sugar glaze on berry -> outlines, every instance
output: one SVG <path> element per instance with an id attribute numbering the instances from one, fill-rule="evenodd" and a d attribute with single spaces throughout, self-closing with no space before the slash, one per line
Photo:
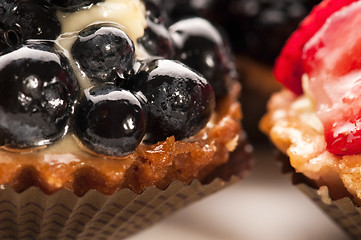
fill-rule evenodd
<path id="1" fill-rule="evenodd" d="M 175 58 L 190 67 L 201 73 L 211 84 L 215 92 L 217 99 L 227 94 L 227 89 L 225 81 L 227 75 L 232 74 L 235 68 L 231 59 L 230 51 L 223 39 L 220 33 L 210 22 L 205 19 L 196 17 L 180 20 L 169 27 L 170 34 L 173 40 L 176 51 Z"/>
<path id="2" fill-rule="evenodd" d="M 29 43 L 13 48 L 8 49 L 4 54 L 0 56 L 0 132 L 0 146 L 19 149 L 29 148 L 51 144 L 66 134 L 73 111 L 73 106 L 77 99 L 78 87 L 77 82 L 74 77 L 68 61 L 62 54 L 46 44 L 37 42 L 35 43 Z"/>
<path id="3" fill-rule="evenodd" d="M 134 57 L 135 51 L 133 42 L 121 28 L 122 27 L 115 24 L 105 23 L 95 24 L 89 26 L 78 34 L 78 38 L 73 45 L 71 49 L 72 56 L 81 70 L 91 80 L 97 82 L 114 82 L 126 72 L 130 70 L 134 63 Z"/>
<path id="4" fill-rule="evenodd" d="M 61 28 L 60 23 L 55 14 L 55 10 L 48 7 L 48 5 L 36 0 L 29 0 L 27 1 L 12 1 L 12 3 L 5 1 L 3 14 L 0 18 L 1 19 L 0 30 L 0 51 L 4 50 L 9 47 L 18 45 L 30 39 L 34 39 L 55 40 L 61 32 Z"/>
<path id="5" fill-rule="evenodd" d="M 87 148 L 96 153 L 111 156 L 124 156 L 129 154 L 134 151 L 141 141 L 145 132 L 145 112 L 141 104 L 135 96 L 130 92 L 120 88 L 110 83 L 102 83 L 84 90 L 84 95 L 76 109 L 75 122 L 75 132 L 79 139 Z"/>
<path id="6" fill-rule="evenodd" d="M 215 105 L 214 93 L 212 88 L 208 82 L 200 75 L 191 69 L 177 61 L 162 59 L 146 62 L 131 81 L 136 83 L 133 87 L 144 99 L 147 111 L 147 124 L 146 137 L 145 141 L 149 143 L 155 143 L 166 139 L 167 137 L 174 136 L 176 140 L 181 140 L 189 137 L 199 132 L 206 124 L 209 120 Z"/>
<path id="7" fill-rule="evenodd" d="M 138 40 L 139 45 L 145 49 L 147 53 L 153 56 L 160 56 L 169 59 L 173 58 L 174 52 L 174 48 L 172 40 L 169 32 L 165 25 L 165 18 L 161 15 L 160 6 L 151 1 L 145 1 L 145 5 L 147 9 L 146 14 L 147 26 L 144 31 L 144 35 L 140 38 Z"/>

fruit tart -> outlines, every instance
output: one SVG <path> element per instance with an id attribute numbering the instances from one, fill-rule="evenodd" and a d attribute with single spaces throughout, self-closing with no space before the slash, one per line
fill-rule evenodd
<path id="1" fill-rule="evenodd" d="M 238 100 L 241 88 L 232 59 L 232 54 L 221 33 L 207 20 L 195 16 L 166 25 L 165 15 L 156 1 L 124 0 L 72 0 L 14 1 L 2 0 L 0 5 L 0 184 L 4 192 L 1 204 L 12 217 L 6 215 L 0 222 L 7 222 L 13 227 L 0 229 L 0 238 L 21 238 L 29 234 L 36 239 L 62 239 L 68 237 L 72 239 L 113 238 L 123 237 L 138 230 L 190 202 L 219 189 L 242 176 L 249 170 L 250 148 L 245 140 L 240 121 L 242 117 L 240 104 Z M 33 215 L 44 217 L 34 219 Z"/>
<path id="2" fill-rule="evenodd" d="M 273 95 L 268 104 L 268 112 L 261 122 L 261 129 L 270 136 L 272 141 L 287 157 L 291 166 L 295 172 L 294 180 L 302 183 L 301 188 L 353 236 L 360 238 L 360 228 L 354 220 L 360 218 L 359 209 L 361 202 L 360 161 L 361 157 L 360 124 L 359 90 L 360 68 L 359 54 L 360 50 L 360 35 L 356 29 L 357 24 L 361 21 L 361 1 L 348 1 L 326 0 L 317 6 L 301 24 L 296 32 L 291 36 L 281 52 L 274 69 L 275 77 L 285 86 L 283 90 Z"/>

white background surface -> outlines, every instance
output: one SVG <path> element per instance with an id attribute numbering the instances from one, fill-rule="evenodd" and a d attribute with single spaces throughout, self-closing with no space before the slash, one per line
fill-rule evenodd
<path id="1" fill-rule="evenodd" d="M 296 188 L 282 175 L 275 161 L 271 149 L 256 149 L 255 165 L 252 174 L 239 183 L 197 202 L 165 219 L 161 222 L 127 239 L 130 240 L 143 240 L 147 239 L 166 240 L 263 240 L 338 240 L 349 239 L 347 235 L 300 191 Z"/>

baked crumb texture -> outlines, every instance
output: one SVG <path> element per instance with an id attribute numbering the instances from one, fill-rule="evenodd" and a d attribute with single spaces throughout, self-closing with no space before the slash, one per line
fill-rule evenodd
<path id="1" fill-rule="evenodd" d="M 334 199 L 350 196 L 357 205 L 361 204 L 361 155 L 353 155 L 337 156 L 330 153 L 326 150 L 326 144 L 324 140 L 323 129 L 322 125 L 315 113 L 314 105 L 308 96 L 303 95 L 299 97 L 287 90 L 282 90 L 272 96 L 268 104 L 268 112 L 261 121 L 260 126 L 263 132 L 269 135 L 275 146 L 285 154 L 289 156 L 291 166 L 295 169 L 296 172 L 301 173 L 313 181 L 319 186 L 327 186 L 329 190 L 330 196 Z"/>

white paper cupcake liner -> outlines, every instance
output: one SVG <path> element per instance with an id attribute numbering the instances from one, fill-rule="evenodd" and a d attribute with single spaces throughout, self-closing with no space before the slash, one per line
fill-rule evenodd
<path id="1" fill-rule="evenodd" d="M 81 198 L 67 190 L 63 190 L 51 195 L 47 195 L 34 186 L 21 193 L 16 193 L 10 186 L 2 186 L 0 193 L 0 239 L 57 239 L 61 240 L 76 239 L 82 240 L 99 239 L 122 239 L 147 227 L 186 205 L 223 188 L 239 180 L 239 177 L 234 176 L 228 181 L 217 179 L 208 184 L 201 184 L 197 179 L 188 185 L 177 181 L 172 183 L 167 189 L 163 190 L 153 187 L 146 189 L 142 194 L 138 195 L 127 189 L 123 189 L 110 196 L 104 195 L 95 191 L 90 191 Z"/>
<path id="2" fill-rule="evenodd" d="M 327 186 L 317 187 L 315 183 L 300 173 L 296 173 L 289 163 L 288 159 L 284 155 L 280 156 L 282 167 L 282 171 L 291 182 L 295 186 L 299 189 L 306 195 L 327 215 L 340 227 L 350 236 L 355 239 L 361 239 L 361 207 L 357 206 L 351 199 L 350 197 L 345 197 L 335 200 L 334 200 L 328 195 L 328 191 Z"/>

